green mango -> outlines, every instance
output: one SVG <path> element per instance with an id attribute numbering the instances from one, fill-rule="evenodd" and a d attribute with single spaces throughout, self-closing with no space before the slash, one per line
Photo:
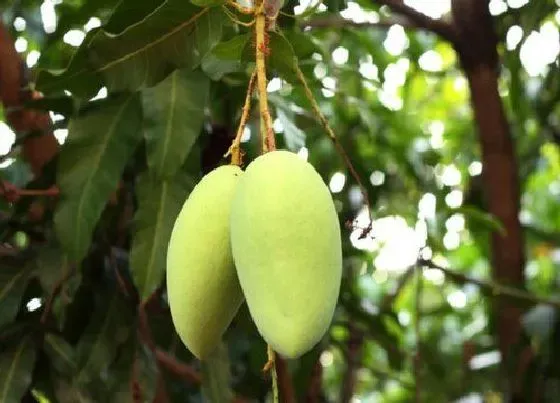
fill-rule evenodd
<path id="1" fill-rule="evenodd" d="M 239 308 L 244 299 L 237 277 L 231 251 L 229 221 L 231 202 L 238 181 L 244 172 L 236 165 L 220 166 L 203 177 L 193 190 L 184 204 L 175 222 L 167 251 L 167 265 L 166 272 L 168 299 L 174 326 L 183 343 L 198 359 L 204 359 L 215 349 Z"/>
<path id="2" fill-rule="evenodd" d="M 251 315 L 262 337 L 275 351 L 288 358 L 297 358 L 313 348 L 322 338 L 330 326 L 339 295 L 342 270 L 342 254 L 340 226 L 332 197 L 327 187 L 312 165 L 288 151 L 273 151 L 256 158 L 247 168 L 236 189 L 231 208 L 231 239 L 233 256 L 239 279 Z"/>

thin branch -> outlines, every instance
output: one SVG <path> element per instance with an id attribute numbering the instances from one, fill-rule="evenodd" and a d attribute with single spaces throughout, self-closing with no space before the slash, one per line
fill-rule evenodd
<path id="1" fill-rule="evenodd" d="M 177 360 L 175 357 L 159 348 L 155 348 L 155 355 L 159 364 L 171 373 L 180 378 L 192 384 L 200 385 L 202 381 L 201 375 L 194 369 L 190 366 Z M 249 401 L 242 397 L 235 397 L 233 400 L 234 403 L 246 403 Z"/>
<path id="2" fill-rule="evenodd" d="M 59 190 L 55 185 L 47 189 L 22 189 L 6 181 L 0 181 L 0 196 L 9 202 L 15 202 L 22 197 L 33 197 L 42 196 L 55 197 L 59 195 Z"/>
<path id="3" fill-rule="evenodd" d="M 407 18 L 411 24 L 419 28 L 427 30 L 436 34 L 452 43 L 457 43 L 458 36 L 453 25 L 444 21 L 432 18 L 408 6 L 401 0 L 373 0 L 378 4 L 387 6 L 395 13 L 399 14 Z"/>
<path id="4" fill-rule="evenodd" d="M 202 382 L 202 378 L 200 374 L 194 369 L 190 366 L 186 364 L 179 362 L 175 357 L 168 353 L 158 348 L 156 348 L 155 352 L 156 358 L 159 364 L 173 374 L 177 376 L 190 383 L 196 384 L 200 384 Z"/>
<path id="5" fill-rule="evenodd" d="M 73 273 L 73 266 L 66 266 L 64 270 L 63 274 L 59 279 L 54 285 L 50 294 L 46 301 L 45 306 L 40 318 L 40 323 L 45 324 L 52 310 L 52 307 L 54 300 L 61 290 L 65 282 L 70 278 Z"/>
<path id="6" fill-rule="evenodd" d="M 302 28 L 342 28 L 346 27 L 387 29 L 394 25 L 400 25 L 406 28 L 412 28 L 410 29 L 418 28 L 416 25 L 412 24 L 406 19 L 401 19 L 387 20 L 375 22 L 358 22 L 335 15 L 315 18 L 305 21 L 300 21 L 298 25 Z"/>
<path id="7" fill-rule="evenodd" d="M 441 266 L 429 260 L 423 260 L 419 260 L 419 264 L 442 271 L 445 275 L 456 282 L 465 283 L 465 282 L 475 284 L 485 291 L 496 297 L 508 297 L 527 302 L 533 305 L 538 304 L 545 304 L 560 309 L 560 300 L 551 299 L 535 295 L 513 287 L 503 285 L 493 282 L 477 279 L 447 268 Z"/>
<path id="8" fill-rule="evenodd" d="M 414 357 L 414 367 L 415 389 L 415 395 L 416 403 L 421 403 L 421 343 L 420 326 L 422 311 L 421 306 L 423 279 L 423 272 L 419 267 L 416 271 L 415 307 L 415 317 L 414 326 L 416 349 Z"/>

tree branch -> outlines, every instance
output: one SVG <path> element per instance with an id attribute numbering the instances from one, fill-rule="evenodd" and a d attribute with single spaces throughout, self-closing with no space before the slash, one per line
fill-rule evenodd
<path id="1" fill-rule="evenodd" d="M 299 26 L 302 28 L 341 28 L 345 27 L 370 28 L 387 29 L 394 25 L 400 25 L 404 27 L 413 29 L 418 28 L 415 24 L 411 24 L 410 21 L 404 18 L 402 19 L 387 20 L 375 22 L 356 22 L 352 20 L 344 18 L 338 15 L 330 15 L 332 16 L 314 18 L 309 20 L 299 22 Z"/>
<path id="2" fill-rule="evenodd" d="M 540 304 L 545 304 L 560 309 L 560 300 L 551 299 L 535 295 L 524 291 L 520 289 L 499 284 L 492 282 L 471 277 L 464 274 L 437 264 L 429 260 L 419 260 L 419 264 L 425 266 L 439 270 L 443 272 L 445 276 L 458 283 L 471 283 L 476 285 L 493 296 L 498 297 L 508 297 L 530 303 L 531 305 Z"/>
<path id="3" fill-rule="evenodd" d="M 157 347 L 155 351 L 156 358 L 159 364 L 171 373 L 190 383 L 198 385 L 202 383 L 202 378 L 200 374 L 190 366 L 178 361 L 175 357 Z M 247 399 L 238 396 L 233 399 L 233 403 L 248 403 Z"/>
<path id="4" fill-rule="evenodd" d="M 58 151 L 58 144 L 51 130 L 52 123 L 48 113 L 40 112 L 29 109 L 22 108 L 27 101 L 42 97 L 39 93 L 28 90 L 27 71 L 25 64 L 15 49 L 13 39 L 0 20 L 0 100 L 7 111 L 6 116 L 9 124 L 17 134 L 26 133 L 36 131 L 49 133 L 40 137 L 30 136 L 23 141 L 23 156 L 29 163 L 35 176 L 39 176 L 42 168 Z"/>
<path id="5" fill-rule="evenodd" d="M 449 42 L 454 43 L 457 41 L 457 34 L 452 24 L 440 20 L 434 19 L 408 6 L 401 0 L 373 0 L 380 5 L 384 5 L 390 8 L 393 12 L 401 15 L 407 18 L 411 24 L 419 28 L 433 32 Z"/>

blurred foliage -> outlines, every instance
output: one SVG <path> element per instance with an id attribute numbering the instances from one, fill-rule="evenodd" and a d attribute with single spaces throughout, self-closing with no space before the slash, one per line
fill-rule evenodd
<path id="1" fill-rule="evenodd" d="M 162 384 L 170 402 L 224 401 L 234 394 L 250 401 L 270 401 L 270 378 L 261 373 L 267 350 L 243 305 L 215 357 L 201 365 L 178 340 L 171 323 L 164 285 L 165 251 L 173 221 L 183 201 L 200 177 L 220 163 L 234 136 L 252 66 L 251 31 L 233 23 L 218 2 L 171 0 L 74 0 L 69 1 L 1 0 L 2 20 L 28 46 L 19 53 L 29 62 L 31 52 L 40 52 L 39 63 L 29 70 L 32 83 L 45 97 L 27 106 L 50 112 L 60 139 L 60 153 L 44 168 L 42 177 L 33 179 L 16 142 L 9 156 L 1 159 L 0 178 L 21 188 L 36 189 L 57 185 L 62 193 L 56 206 L 46 197 L 23 198 L 14 204 L 0 199 L 0 247 L 18 253 L 0 257 L 0 402 L 152 402 Z M 320 401 L 339 401 L 349 370 L 357 376 L 353 391 L 356 401 L 413 402 L 418 378 L 422 402 L 448 402 L 474 394 L 489 401 L 500 395 L 503 375 L 494 357 L 498 347 L 489 322 L 489 299 L 474 284 L 449 281 L 440 270 L 424 268 L 420 296 L 414 277 L 417 255 L 471 277 L 489 278 L 489 233 L 503 229 L 486 211 L 480 183 L 480 155 L 466 82 L 451 46 L 429 33 L 408 28 L 401 36 L 406 46 L 396 51 L 383 46 L 397 26 L 301 28 L 318 16 L 336 17 L 350 6 L 390 21 L 390 12 L 368 1 L 330 0 L 310 15 L 292 18 L 295 2 L 287 0 L 277 22 L 283 32 L 270 37 L 270 100 L 280 147 L 305 153 L 333 191 L 343 229 L 344 275 L 339 304 L 330 332 L 312 352 L 287 364 L 300 402 L 313 390 L 313 367 L 321 367 Z M 523 192 L 521 218 L 527 234 L 526 288 L 539 297 L 558 297 L 560 254 L 560 66 L 557 59 L 540 75 L 530 77 L 520 61 L 520 48 L 531 32 L 550 22 L 557 28 L 560 12 L 554 1 L 534 0 L 519 8 L 511 8 L 495 17 L 501 60 L 500 90 L 516 143 Z M 555 310 L 544 304 L 526 308 L 524 339 L 508 365 L 517 370 L 529 345 L 536 355 L 519 375 L 519 384 L 529 401 L 556 402 L 560 393 L 560 321 Z M 345 223 L 363 215 L 363 201 L 354 179 L 319 124 L 293 71 L 298 64 L 368 191 L 374 222 L 373 238 L 358 239 L 360 230 L 349 230 Z M 194 378 L 187 382 L 156 359 L 158 348 L 202 375 L 202 386 Z M 259 153 L 259 117 L 253 112 L 243 144 L 248 162 Z M 139 302 L 146 303 L 151 342 L 139 333 Z M 43 24 L 47 4 L 55 9 L 56 26 L 47 33 Z M 506 38 L 513 25 L 523 30 L 517 47 L 507 46 Z M 38 222 L 25 215 L 32 202 L 46 210 Z M 69 30 L 86 36 L 79 48 L 66 43 Z M 421 61 L 427 54 L 439 60 L 437 68 L 426 68 Z M 419 370 L 413 365 L 416 348 L 421 351 Z M 357 362 L 349 361 L 358 337 Z M 25 19 L 26 27 L 15 29 L 16 18 Z"/>

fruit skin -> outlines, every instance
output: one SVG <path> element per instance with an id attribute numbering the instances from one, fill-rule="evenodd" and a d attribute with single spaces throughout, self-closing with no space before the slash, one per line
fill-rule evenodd
<path id="1" fill-rule="evenodd" d="M 301 159 L 296 154 L 286 151 L 273 151 L 258 157 L 247 168 L 237 187 L 232 204 L 231 217 L 231 229 L 232 249 L 239 280 L 252 317 L 261 335 L 273 349 L 288 358 L 296 358 L 308 351 L 319 342 L 330 326 L 338 298 L 340 288 L 342 269 L 341 235 L 337 215 L 330 192 L 312 165 Z"/>
<path id="2" fill-rule="evenodd" d="M 239 308 L 244 299 L 237 277 L 231 252 L 229 222 L 231 201 L 237 184 L 243 173 L 238 166 L 229 165 L 219 167 L 204 176 L 193 190 L 184 204 L 175 222 L 167 252 L 167 290 L 172 319 L 176 330 L 182 341 L 197 358 L 203 359 L 209 355 L 217 345 Z"/>

